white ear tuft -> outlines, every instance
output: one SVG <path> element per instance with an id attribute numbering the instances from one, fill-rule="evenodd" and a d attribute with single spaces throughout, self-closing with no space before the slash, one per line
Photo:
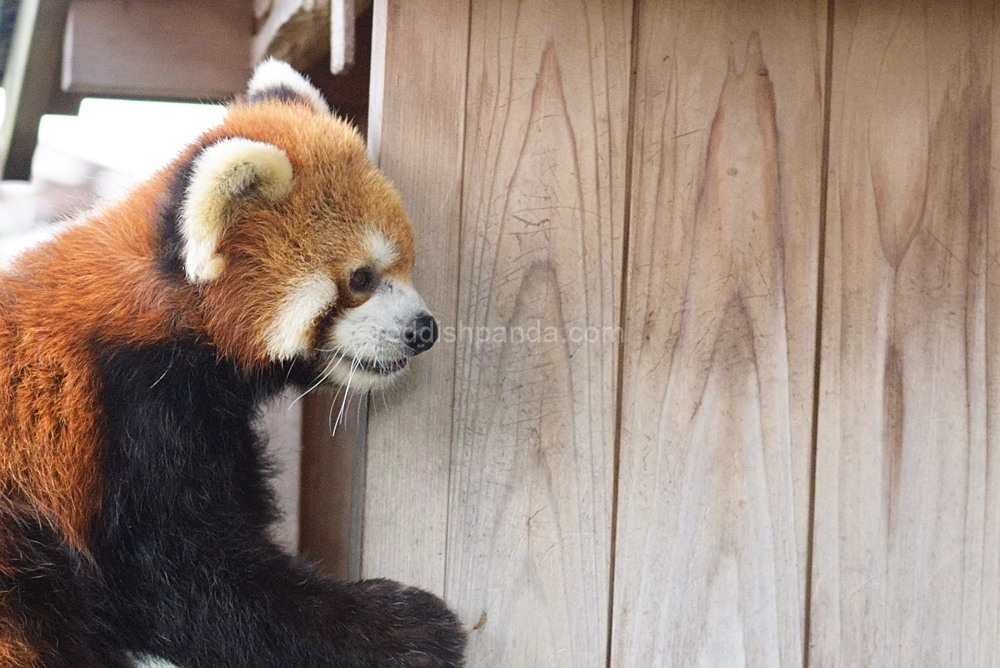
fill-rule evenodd
<path id="1" fill-rule="evenodd" d="M 290 95 L 300 99 L 308 104 L 319 113 L 330 114 L 331 110 L 319 91 L 302 75 L 285 62 L 269 57 L 258 65 L 248 85 L 247 97 L 251 99 L 273 97 L 279 99 L 287 99 Z"/>
<path id="2" fill-rule="evenodd" d="M 285 152 L 273 145 L 238 137 L 222 140 L 206 148 L 195 160 L 179 222 L 184 244 L 185 271 L 189 280 L 196 283 L 217 279 L 225 267 L 224 258 L 217 254 L 218 245 L 226 225 L 227 208 L 235 198 L 253 193 L 272 199 L 287 192 L 292 180 L 292 166 Z"/>

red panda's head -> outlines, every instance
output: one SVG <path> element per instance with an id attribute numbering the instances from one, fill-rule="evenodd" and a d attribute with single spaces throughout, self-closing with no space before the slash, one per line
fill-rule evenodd
<path id="1" fill-rule="evenodd" d="M 362 139 L 353 127 L 331 114 L 317 90 L 286 64 L 271 60 L 257 68 L 245 99 L 230 108 L 222 124 L 204 135 L 180 160 L 175 190 L 176 221 L 166 245 L 172 251 L 176 269 L 197 291 L 207 332 L 223 353 L 254 367 L 271 362 L 312 363 L 328 381 L 365 389 L 383 386 L 406 366 L 407 358 L 429 348 L 437 337 L 437 326 L 410 280 L 414 259 L 414 235 L 397 192 L 369 159 Z"/>

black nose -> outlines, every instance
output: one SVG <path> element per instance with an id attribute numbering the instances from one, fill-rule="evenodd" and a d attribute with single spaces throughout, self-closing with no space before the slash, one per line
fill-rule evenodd
<path id="1" fill-rule="evenodd" d="M 438 338 L 439 334 L 437 325 L 433 317 L 428 314 L 424 314 L 417 317 L 413 322 L 410 328 L 404 332 L 404 340 L 407 346 L 415 354 L 421 353 L 431 348 Z"/>

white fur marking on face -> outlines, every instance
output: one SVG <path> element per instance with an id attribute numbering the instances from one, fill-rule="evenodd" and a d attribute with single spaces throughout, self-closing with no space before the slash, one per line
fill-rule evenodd
<path id="1" fill-rule="evenodd" d="M 375 267 L 380 270 L 384 269 L 394 263 L 398 257 L 398 251 L 395 243 L 380 232 L 370 228 L 367 232 L 365 241 L 367 253 Z"/>
<path id="2" fill-rule="evenodd" d="M 257 93 L 264 93 L 269 90 L 285 88 L 302 97 L 319 113 L 330 114 L 330 109 L 318 90 L 302 75 L 285 62 L 270 57 L 258 65 L 248 85 L 248 96 Z"/>
<path id="3" fill-rule="evenodd" d="M 180 230 L 185 241 L 184 250 L 185 268 L 188 279 L 195 283 L 213 280 L 220 276 L 226 261 L 216 252 L 226 223 L 226 207 L 236 197 L 247 193 L 252 188 L 269 199 L 286 193 L 292 181 L 292 166 L 285 152 L 273 145 L 237 137 L 222 140 L 206 148 L 195 161 L 191 178 L 180 216 Z"/>
<path id="4" fill-rule="evenodd" d="M 307 277 L 288 293 L 266 333 L 265 340 L 267 351 L 273 360 L 290 360 L 297 356 L 309 353 L 311 344 L 310 330 L 315 320 L 337 299 L 337 287 L 333 280 L 324 274 L 316 273 Z"/>
<path id="5" fill-rule="evenodd" d="M 338 320 L 328 338 L 328 347 L 337 352 L 346 359 L 336 359 L 329 364 L 328 378 L 336 384 L 347 385 L 362 390 L 373 389 L 387 385 L 392 380 L 388 377 L 367 372 L 351 363 L 351 357 L 377 363 L 392 363 L 412 355 L 404 341 L 404 334 L 418 316 L 428 313 L 428 309 L 418 292 L 409 284 L 393 279 L 384 279 L 375 294 L 362 305 L 348 311 Z"/>

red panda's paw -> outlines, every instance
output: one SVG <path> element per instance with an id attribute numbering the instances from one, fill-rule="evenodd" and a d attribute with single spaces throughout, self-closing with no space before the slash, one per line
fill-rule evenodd
<path id="1" fill-rule="evenodd" d="M 459 668 L 464 665 L 465 631 L 457 616 L 449 610 L 441 599 L 425 590 L 382 579 L 360 581 L 352 586 L 371 623 L 368 649 L 373 666 L 392 668 Z"/>

